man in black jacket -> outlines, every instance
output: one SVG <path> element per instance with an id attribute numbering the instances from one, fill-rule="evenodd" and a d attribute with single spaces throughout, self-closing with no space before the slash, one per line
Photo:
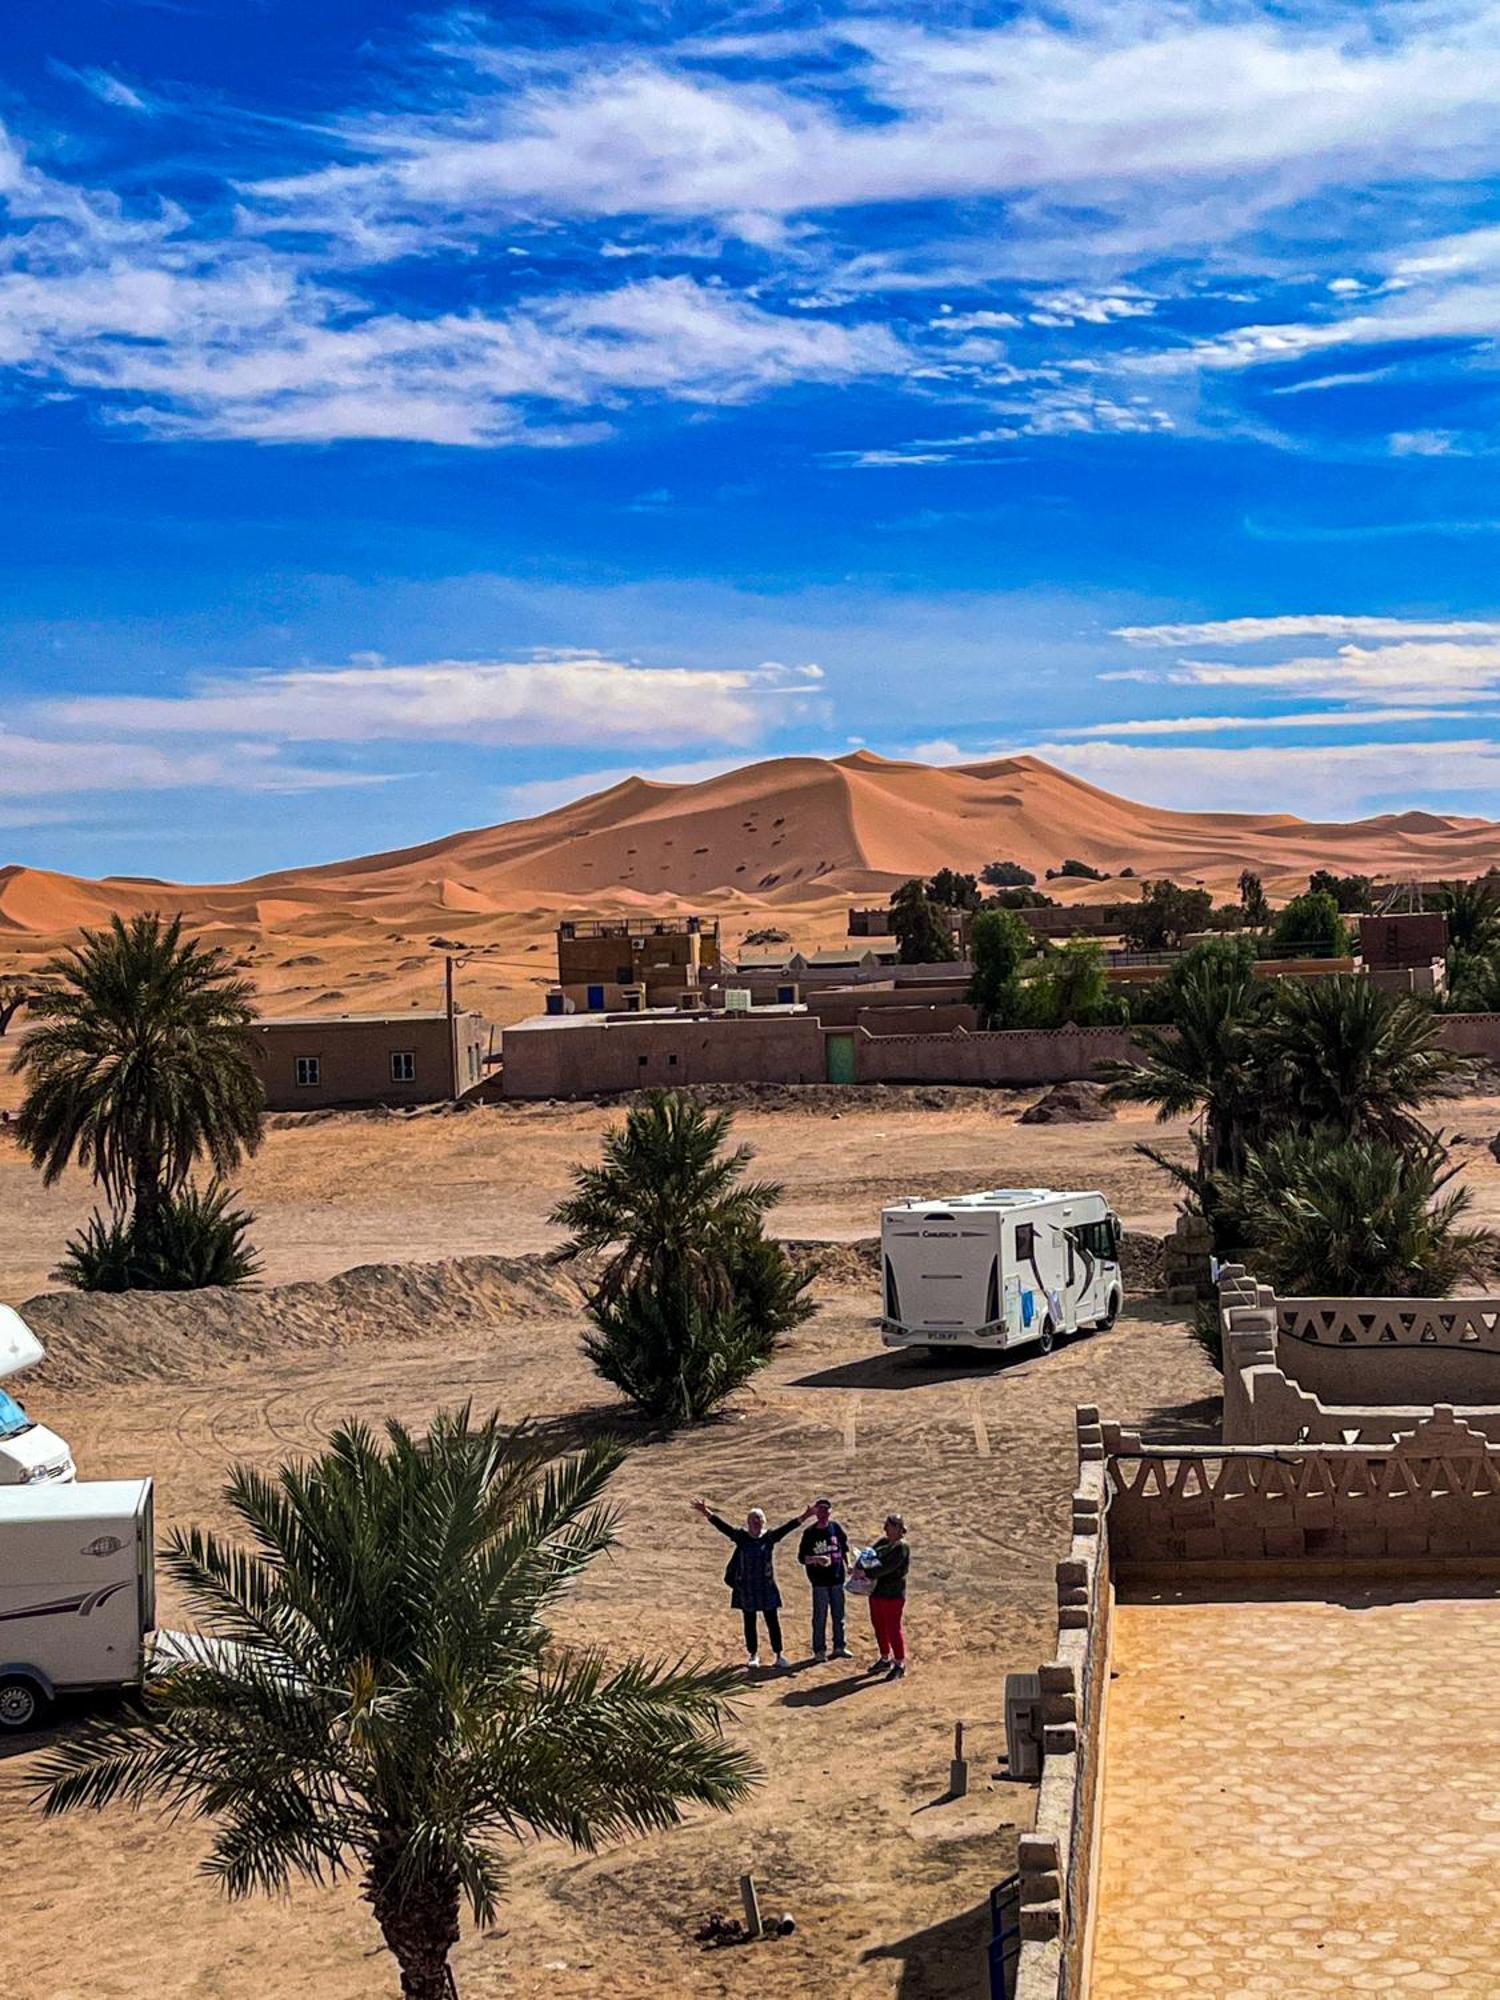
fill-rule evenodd
<path id="1" fill-rule="evenodd" d="M 820 1662 L 827 1660 L 826 1635 L 830 1611 L 833 1625 L 833 1658 L 851 1658 L 845 1635 L 845 1580 L 849 1549 L 848 1537 L 842 1525 L 832 1518 L 830 1499 L 822 1498 L 813 1503 L 813 1520 L 801 1537 L 798 1556 L 812 1588 L 812 1642 L 814 1658 Z"/>

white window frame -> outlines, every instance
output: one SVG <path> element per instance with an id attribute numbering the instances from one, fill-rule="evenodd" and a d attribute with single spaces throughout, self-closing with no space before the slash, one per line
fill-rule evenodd
<path id="1" fill-rule="evenodd" d="M 416 1055 L 414 1051 L 401 1050 L 390 1052 L 390 1075 L 392 1083 L 403 1084 L 414 1083 L 417 1079 Z"/>
<path id="2" fill-rule="evenodd" d="M 299 1055 L 294 1058 L 294 1074 L 297 1088 L 315 1088 L 321 1086 L 321 1057 L 317 1055 Z"/>

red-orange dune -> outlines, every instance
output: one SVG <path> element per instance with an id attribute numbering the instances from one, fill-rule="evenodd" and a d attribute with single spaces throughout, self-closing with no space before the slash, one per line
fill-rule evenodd
<path id="1" fill-rule="evenodd" d="M 442 938 L 473 948 L 464 993 L 506 1019 L 533 1009 L 550 969 L 550 932 L 559 914 L 695 908 L 720 914 L 731 945 L 747 930 L 775 924 L 806 946 L 839 940 L 849 899 L 882 898 L 897 881 L 946 866 L 975 871 L 993 859 L 1015 859 L 1039 875 L 1071 856 L 1108 872 L 1197 880 L 1228 894 L 1245 866 L 1260 871 L 1273 893 L 1297 888 L 1315 866 L 1401 879 L 1459 877 L 1500 864 L 1500 824 L 1412 811 L 1345 824 L 1308 822 L 1288 814 L 1179 813 L 1122 799 L 1029 756 L 944 768 L 894 761 L 863 751 L 838 759 L 786 758 L 760 762 L 696 784 L 664 784 L 633 778 L 536 818 L 446 836 L 417 847 L 221 885 L 171 885 L 134 877 L 89 881 L 36 869 L 0 868 L 0 965 L 26 962 L 114 910 L 181 909 L 192 926 L 219 937 L 248 961 L 270 1009 L 431 1003 Z M 1062 893 L 1092 898 L 1121 892 L 1070 882 Z"/>

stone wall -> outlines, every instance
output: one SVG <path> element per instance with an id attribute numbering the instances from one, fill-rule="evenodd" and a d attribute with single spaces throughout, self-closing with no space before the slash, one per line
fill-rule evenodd
<path id="1" fill-rule="evenodd" d="M 1280 1299 L 1232 1265 L 1224 1271 L 1220 1291 L 1224 1357 L 1224 1439 L 1227 1444 L 1334 1443 L 1384 1444 L 1410 1431 L 1438 1404 L 1455 1404 L 1471 1426 L 1500 1442 L 1500 1299 L 1488 1297 L 1451 1300 Z"/>
<path id="2" fill-rule="evenodd" d="M 1144 1446 L 1137 1435 L 1110 1424 L 1101 1427 L 1108 1468 L 1110 1557 L 1116 1573 L 1152 1575 L 1206 1564 L 1236 1567 L 1265 1563 L 1315 1561 L 1344 1569 L 1371 1561 L 1419 1564 L 1500 1560 L 1500 1448 L 1448 1406 L 1441 1405 L 1388 1447 L 1344 1444 L 1279 1447 L 1172 1448 Z"/>
<path id="3" fill-rule="evenodd" d="M 1055 1657 L 1040 1668 L 1044 1726 L 1044 1762 L 1033 1831 L 1019 1839 L 1022 1941 L 1015 2000 L 1079 2000 L 1086 1987 L 1092 1881 L 1097 1854 L 1105 1697 L 1107 1692 L 1112 1594 L 1103 1439 L 1096 1408 L 1077 1410 L 1078 1482 L 1074 1495 L 1070 1554 L 1057 1566 L 1058 1638 Z"/>

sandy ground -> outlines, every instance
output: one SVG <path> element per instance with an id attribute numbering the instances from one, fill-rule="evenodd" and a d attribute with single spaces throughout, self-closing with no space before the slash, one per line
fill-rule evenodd
<path id="1" fill-rule="evenodd" d="M 891 1505 L 907 1512 L 914 1549 L 910 1679 L 896 1688 L 807 1662 L 806 1592 L 792 1563 L 780 1565 L 794 1673 L 748 1684 L 735 1730 L 768 1773 L 750 1806 L 587 1859 L 546 1844 L 516 1855 L 500 1933 L 465 1937 L 456 1962 L 466 1996 L 832 1995 L 981 2000 L 989 1887 L 1008 1871 L 1033 1795 L 1001 1772 L 1003 1674 L 1032 1667 L 1051 1647 L 1054 1560 L 1066 1527 L 1075 1404 L 1097 1398 L 1122 1419 L 1204 1417 L 1217 1381 L 1180 1324 L 1131 1310 L 1113 1330 L 1039 1358 L 944 1368 L 882 1353 L 864 1291 L 837 1293 L 722 1423 L 632 1452 L 616 1483 L 623 1543 L 566 1608 L 563 1634 L 656 1652 L 696 1650 L 735 1659 L 738 1630 L 721 1583 L 724 1547 L 687 1507 L 699 1491 L 735 1515 L 757 1500 L 780 1519 L 826 1488 L 854 1533 L 868 1534 Z M 24 1803 L 36 1745 L 25 1741 L 0 1766 L 0 1808 L 6 1817 L 6 1947 L 28 2000 L 138 2000 L 141 1994 L 236 2000 L 315 1989 L 321 2000 L 362 2000 L 395 1990 L 370 1925 L 350 1892 L 300 1890 L 284 1902 L 226 1905 L 196 1873 L 201 1831 L 119 1812 L 46 1823 Z M 341 1415 L 399 1411 L 414 1421 L 458 1399 L 556 1420 L 564 1438 L 614 1407 L 578 1354 L 578 1320 L 568 1315 L 474 1328 L 466 1339 L 383 1341 L 268 1366 L 262 1359 L 177 1382 L 49 1394 L 46 1415 L 65 1431 L 89 1475 L 156 1477 L 161 1523 L 218 1519 L 218 1490 L 231 1459 L 267 1461 L 314 1444 Z M 756 1871 L 768 1909 L 795 1913 L 795 1937 L 708 1953 L 692 1937 L 711 1908 L 735 1908 L 738 1874 Z M 952 1723 L 968 1722 L 976 1777 L 967 1802 L 946 1800 Z M 851 1626 L 859 1667 L 871 1651 L 862 1607 Z"/>
<path id="2" fill-rule="evenodd" d="M 602 1133 L 622 1114 L 592 1106 L 503 1106 L 403 1117 L 339 1114 L 269 1131 L 260 1152 L 240 1176 L 269 1283 L 328 1275 L 356 1264 L 483 1254 L 515 1255 L 553 1246 L 561 1238 L 546 1216 L 569 1185 L 573 1164 L 595 1156 Z M 983 1185 L 1081 1185 L 1106 1191 L 1129 1227 L 1167 1229 L 1174 1213 L 1171 1183 L 1132 1149 L 1140 1139 L 1160 1139 L 1185 1158 L 1184 1126 L 1156 1127 L 1149 1114 L 1127 1108 L 1115 1121 L 1067 1127 L 1021 1127 L 1015 1116 L 1036 1095 L 996 1092 L 959 1111 L 895 1110 L 879 1100 L 840 1113 L 741 1111 L 734 1134 L 756 1151 L 756 1171 L 782 1180 L 787 1193 L 774 1225 L 784 1237 L 847 1238 L 877 1233 L 881 1204 L 907 1193 L 948 1194 Z M 8 1134 L 0 1129 L 0 1298 L 17 1303 L 44 1288 L 63 1245 L 94 1204 L 91 1184 L 75 1172 L 47 1191 Z"/>

